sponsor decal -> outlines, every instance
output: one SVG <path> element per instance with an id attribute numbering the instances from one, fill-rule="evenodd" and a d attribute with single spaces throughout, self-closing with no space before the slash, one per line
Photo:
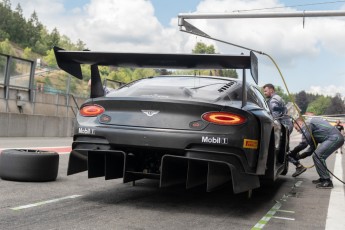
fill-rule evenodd
<path id="1" fill-rule="evenodd" d="M 214 137 L 202 136 L 202 143 L 206 143 L 219 144 L 228 144 L 228 138 L 218 137 Z"/>
<path id="2" fill-rule="evenodd" d="M 141 110 L 143 113 L 150 117 L 159 113 L 161 111 L 155 110 Z"/>
<path id="3" fill-rule="evenodd" d="M 258 148 L 258 140 L 244 139 L 243 144 L 243 148 L 256 149 Z"/>
<path id="4" fill-rule="evenodd" d="M 83 134 L 90 134 L 94 135 L 95 134 L 95 130 L 90 128 L 84 128 L 80 127 L 78 130 L 78 133 Z"/>

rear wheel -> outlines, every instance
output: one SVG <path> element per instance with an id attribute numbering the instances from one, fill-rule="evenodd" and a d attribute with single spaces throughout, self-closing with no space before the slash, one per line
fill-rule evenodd
<path id="1" fill-rule="evenodd" d="M 0 155 L 0 178 L 4 180 L 20 181 L 31 182 L 38 182 L 51 181 L 56 180 L 58 171 L 59 159 L 59 155 L 55 152 L 25 149 L 10 149 L 8 150 L 4 150 Z"/>

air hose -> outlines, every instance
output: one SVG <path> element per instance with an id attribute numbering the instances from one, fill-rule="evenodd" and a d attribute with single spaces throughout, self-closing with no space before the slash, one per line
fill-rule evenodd
<path id="1" fill-rule="evenodd" d="M 299 117 L 303 118 L 302 120 L 307 130 L 311 137 L 315 147 L 317 146 L 316 143 L 315 139 L 311 131 L 307 125 L 298 108 L 294 100 L 289 91 L 283 75 L 279 67 L 273 58 L 269 55 L 261 51 L 256 50 L 252 49 L 232 43 L 219 39 L 211 37 L 206 34 L 202 33 L 198 33 L 191 31 L 184 30 L 180 30 L 180 31 L 192 34 L 209 39 L 223 43 L 229 45 L 240 48 L 260 54 L 268 57 L 272 62 L 275 66 L 278 71 L 283 82 L 288 95 L 295 108 L 298 113 Z M 326 165 L 322 164 L 329 173 L 335 178 L 342 183 L 345 184 L 345 182 L 340 179 L 333 174 L 327 167 Z M 314 150 L 314 154 L 321 162 L 321 160 Z M 312 166 L 308 166 L 305 168 L 311 168 L 315 165 L 310 165 Z M 305 137 L 305 135 L 302 130 L 302 133 Z"/>

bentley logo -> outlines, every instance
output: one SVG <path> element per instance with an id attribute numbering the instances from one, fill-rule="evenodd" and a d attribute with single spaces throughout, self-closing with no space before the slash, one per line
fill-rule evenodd
<path id="1" fill-rule="evenodd" d="M 150 117 L 154 115 L 159 113 L 161 111 L 155 110 L 141 110 L 143 113 Z"/>

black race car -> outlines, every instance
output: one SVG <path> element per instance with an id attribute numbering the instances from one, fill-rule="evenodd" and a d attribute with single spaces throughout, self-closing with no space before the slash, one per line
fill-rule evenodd
<path id="1" fill-rule="evenodd" d="M 55 47 L 55 55 L 60 68 L 78 78 L 82 78 L 80 64 L 87 64 L 91 65 L 91 97 L 81 106 L 77 119 L 72 149 L 69 160 L 68 175 L 88 170 L 88 178 L 103 177 L 107 179 L 123 178 L 124 183 L 146 178 L 156 179 L 160 181 L 160 188 L 184 183 L 187 189 L 206 184 L 207 191 L 211 191 L 228 182 L 232 183 L 234 193 L 249 191 L 260 186 L 260 179 L 275 180 L 281 174 L 286 174 L 288 167 L 286 156 L 289 143 L 288 130 L 273 118 L 263 96 L 257 87 L 246 82 L 246 70 L 250 68 L 252 77 L 257 84 L 258 78 L 257 57 L 252 53 L 248 56 L 177 54 L 123 53 L 79 51 L 66 51 Z M 98 65 L 130 67 L 143 67 L 173 69 L 180 68 L 203 69 L 242 69 L 243 81 L 230 78 L 210 76 L 158 76 L 137 80 L 105 95 L 98 70 Z"/>

